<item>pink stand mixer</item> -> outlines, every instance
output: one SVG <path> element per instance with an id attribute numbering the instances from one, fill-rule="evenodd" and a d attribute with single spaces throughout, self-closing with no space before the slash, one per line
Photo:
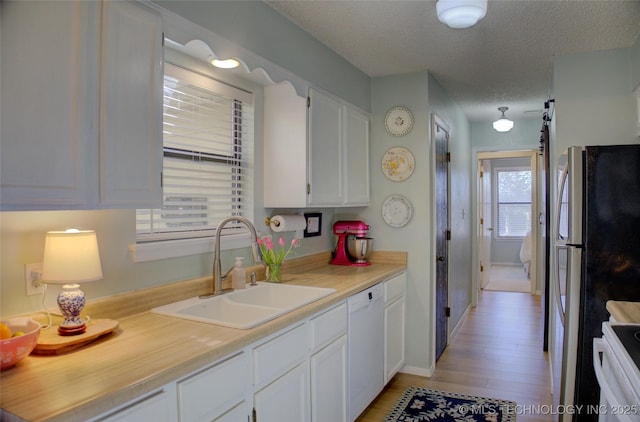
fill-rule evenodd
<path id="1" fill-rule="evenodd" d="M 333 226 L 333 233 L 338 236 L 337 245 L 329 264 L 352 266 L 368 266 L 372 264 L 367 259 L 372 252 L 373 238 L 366 237 L 368 231 L 371 227 L 362 221 L 336 221 Z"/>

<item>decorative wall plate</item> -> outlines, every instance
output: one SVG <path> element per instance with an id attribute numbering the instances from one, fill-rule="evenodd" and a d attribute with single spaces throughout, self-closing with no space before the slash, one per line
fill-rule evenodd
<path id="1" fill-rule="evenodd" d="M 388 111 L 385 117 L 385 128 L 388 133 L 393 136 L 403 136 L 407 134 L 411 131 L 413 124 L 413 116 L 410 110 L 403 106 L 395 106 Z"/>
<path id="2" fill-rule="evenodd" d="M 405 180 L 410 177 L 414 170 L 415 164 L 414 158 L 412 154 L 408 149 L 401 147 L 393 147 L 388 150 L 383 157 L 381 165 L 383 174 L 390 180 L 400 182 Z"/>
<path id="3" fill-rule="evenodd" d="M 389 226 L 397 228 L 405 226 L 410 220 L 412 213 L 412 208 L 411 204 L 407 198 L 398 194 L 393 194 L 384 200 L 382 207 L 382 216 L 384 220 Z"/>

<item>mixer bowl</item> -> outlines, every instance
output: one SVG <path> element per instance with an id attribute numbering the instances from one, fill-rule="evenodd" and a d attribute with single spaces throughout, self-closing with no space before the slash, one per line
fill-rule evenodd
<path id="1" fill-rule="evenodd" d="M 373 250 L 373 238 L 365 237 L 361 237 L 349 236 L 347 240 L 347 244 L 349 255 L 357 261 L 355 262 L 366 262 Z"/>

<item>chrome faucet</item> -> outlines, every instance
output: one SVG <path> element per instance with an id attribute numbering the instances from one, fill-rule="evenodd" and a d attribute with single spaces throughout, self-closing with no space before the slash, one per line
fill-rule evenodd
<path id="1" fill-rule="evenodd" d="M 242 223 L 248 228 L 251 234 L 252 245 L 251 245 L 254 262 L 261 262 L 261 258 L 258 247 L 256 230 L 253 224 L 246 218 L 239 216 L 234 216 L 223 219 L 218 225 L 216 231 L 215 239 L 214 256 L 212 280 L 213 282 L 213 292 L 198 296 L 201 298 L 205 298 L 226 293 L 234 289 L 222 289 L 222 281 L 227 278 L 228 275 L 233 267 L 223 275 L 221 270 L 220 253 L 220 241 L 222 229 L 230 222 L 235 221 Z"/>

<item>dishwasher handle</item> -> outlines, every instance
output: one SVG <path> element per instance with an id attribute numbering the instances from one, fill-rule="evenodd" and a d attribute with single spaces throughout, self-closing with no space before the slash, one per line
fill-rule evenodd
<path id="1" fill-rule="evenodd" d="M 370 306 L 376 302 L 384 299 L 384 292 L 382 283 L 381 283 L 366 290 L 356 294 L 352 296 L 347 299 L 348 307 L 348 312 L 351 313 Z"/>

